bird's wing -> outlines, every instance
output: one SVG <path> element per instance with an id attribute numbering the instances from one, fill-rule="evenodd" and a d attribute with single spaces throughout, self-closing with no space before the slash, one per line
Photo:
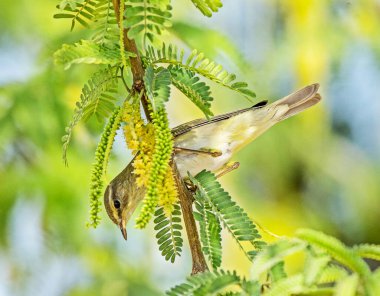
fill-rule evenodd
<path id="1" fill-rule="evenodd" d="M 188 132 L 199 127 L 203 126 L 220 121 L 231 118 L 232 117 L 248 111 L 250 110 L 257 109 L 261 108 L 267 105 L 268 101 L 266 100 L 258 103 L 251 107 L 216 116 L 209 119 L 197 119 L 180 125 L 172 129 L 172 134 L 174 138 L 175 138 Z"/>

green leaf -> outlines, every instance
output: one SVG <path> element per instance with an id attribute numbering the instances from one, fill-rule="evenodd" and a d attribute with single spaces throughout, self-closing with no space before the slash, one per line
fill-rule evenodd
<path id="1" fill-rule="evenodd" d="M 93 21 L 94 21 L 92 40 L 96 43 L 104 46 L 110 49 L 114 49 L 119 50 L 119 36 L 120 32 L 118 26 L 117 19 L 113 8 L 112 1 L 106 0 L 99 0 L 95 2 L 93 15 L 94 15 Z"/>
<path id="2" fill-rule="evenodd" d="M 145 44 L 146 40 L 148 39 L 152 42 L 169 27 L 171 27 L 171 11 L 172 7 L 169 5 L 170 1 L 144 0 L 146 1 L 128 1 L 125 9 L 126 11 L 125 15 L 126 15 L 125 27 L 128 28 L 128 36 L 130 39 L 134 39 L 141 43 Z"/>
<path id="3" fill-rule="evenodd" d="M 314 254 L 309 250 L 305 263 L 304 272 L 305 281 L 305 285 L 309 287 L 318 282 L 319 279 L 323 271 L 331 259 L 329 255 L 323 254 L 318 255 Z"/>
<path id="4" fill-rule="evenodd" d="M 296 232 L 296 236 L 305 241 L 313 245 L 313 246 L 321 248 L 324 251 L 330 254 L 334 259 L 348 267 L 352 270 L 363 276 L 370 274 L 370 270 L 366 263 L 365 263 L 355 251 L 347 247 L 341 242 L 335 238 L 327 235 L 321 232 L 316 231 L 307 229 L 301 229 Z"/>
<path id="5" fill-rule="evenodd" d="M 211 206 L 204 199 L 200 198 L 198 194 L 195 195 L 196 201 L 196 207 L 199 212 L 193 212 L 199 215 L 197 219 L 200 226 L 200 235 L 202 246 L 202 250 L 209 259 L 213 268 L 216 269 L 221 266 L 222 256 L 221 231 L 222 229 L 218 218 L 211 210 Z"/>
<path id="6" fill-rule="evenodd" d="M 175 262 L 176 257 L 180 255 L 182 250 L 183 242 L 180 231 L 176 231 L 182 229 L 181 222 L 181 216 L 180 205 L 176 204 L 172 213 L 171 217 L 166 217 L 166 216 L 162 207 L 158 209 L 155 213 L 155 221 L 154 219 L 155 226 L 154 228 L 157 232 L 156 236 L 158 245 L 162 255 L 167 261 Z"/>
<path id="7" fill-rule="evenodd" d="M 375 260 L 380 261 L 380 247 L 379 245 L 367 244 L 361 244 L 353 247 L 354 252 L 361 257 Z"/>
<path id="8" fill-rule="evenodd" d="M 319 284 L 333 283 L 338 281 L 347 276 L 348 274 L 347 270 L 342 267 L 336 265 L 332 265 L 324 268 L 322 271 L 318 281 Z"/>
<path id="9" fill-rule="evenodd" d="M 344 279 L 338 282 L 338 283 L 335 290 L 335 296 L 353 296 L 357 295 L 356 293 L 359 281 L 359 278 L 357 274 L 351 274 L 353 275 L 348 276 Z"/>
<path id="10" fill-rule="evenodd" d="M 115 103 L 116 99 L 114 95 L 116 92 L 118 82 L 117 75 L 118 67 L 108 67 L 110 68 L 96 72 L 83 88 L 80 97 L 80 101 L 77 102 L 73 117 L 67 128 L 65 129 L 66 133 L 62 138 L 63 144 L 63 159 L 66 165 L 67 163 L 67 158 L 66 154 L 71 138 L 73 129 L 79 121 L 83 119 L 86 120 L 95 114 L 99 120 L 107 117 L 115 108 Z"/>
<path id="11" fill-rule="evenodd" d="M 54 54 L 54 59 L 56 64 L 64 66 L 65 71 L 74 64 L 100 64 L 109 65 L 113 66 L 121 62 L 120 50 L 116 48 L 115 49 L 111 49 L 99 44 L 95 43 L 95 41 L 86 40 L 82 40 L 74 44 L 65 44 L 58 50 Z M 127 56 L 136 56 L 132 53 L 126 52 Z"/>
<path id="12" fill-rule="evenodd" d="M 203 82 L 199 81 L 199 77 L 195 76 L 195 73 L 189 70 L 184 69 L 177 66 L 169 66 L 168 69 L 170 71 L 173 85 L 178 89 L 196 105 L 205 115 L 208 118 L 214 114 L 210 111 L 211 105 L 212 100 L 210 88 Z"/>
<path id="13" fill-rule="evenodd" d="M 63 18 L 72 18 L 71 31 L 74 27 L 77 21 L 79 23 L 85 27 L 89 27 L 89 21 L 94 20 L 94 6 L 96 2 L 89 0 L 79 1 L 81 0 L 74 1 L 70 1 L 64 0 L 56 7 L 62 11 L 62 12 L 55 14 L 54 17 L 58 19 Z M 99 3 L 103 0 L 98 0 Z"/>
<path id="14" fill-rule="evenodd" d="M 193 4 L 200 10 L 202 14 L 206 16 L 211 17 L 213 12 L 217 12 L 219 8 L 221 8 L 223 5 L 221 1 L 222 0 L 192 0 Z"/>
<path id="15" fill-rule="evenodd" d="M 261 251 L 258 254 L 255 258 L 251 270 L 251 279 L 258 280 L 263 273 L 268 272 L 275 266 L 283 261 L 285 257 L 286 257 L 302 250 L 307 246 L 304 242 L 294 239 L 280 239 L 279 241 L 273 244 L 267 246 Z"/>
<path id="16" fill-rule="evenodd" d="M 302 292 L 304 288 L 303 284 L 304 280 L 302 275 L 301 274 L 297 274 L 286 278 L 284 278 L 271 285 L 271 288 L 266 291 L 266 292 L 261 295 L 266 296 L 287 296 L 295 294 L 298 294 Z"/>
<path id="17" fill-rule="evenodd" d="M 152 47 L 148 47 L 148 58 L 152 64 L 168 64 L 179 67 L 179 68 L 190 71 L 190 73 L 198 74 L 219 84 L 240 93 L 249 99 L 255 97 L 255 93 L 247 88 L 247 83 L 235 82 L 236 76 L 224 70 L 222 66 L 205 57 L 203 53 L 193 50 L 186 60 L 183 59 L 183 50 L 179 54 L 177 47 L 170 45 L 167 47 L 165 43 L 162 46 L 161 50 L 156 50 Z M 168 52 L 165 48 L 169 48 Z"/>
<path id="18" fill-rule="evenodd" d="M 154 70 L 152 66 L 148 66 L 145 73 L 144 80 L 148 96 L 151 101 L 153 109 L 155 112 L 163 107 L 165 102 L 169 101 L 170 94 L 170 90 L 171 78 L 170 73 L 167 69 L 163 68 L 159 68 L 158 70 Z"/>
<path id="19" fill-rule="evenodd" d="M 255 225 L 241 207 L 231 200 L 231 198 L 227 192 L 225 192 L 217 180 L 215 175 L 208 171 L 204 170 L 196 175 L 195 178 L 189 175 L 190 179 L 197 188 L 196 197 L 198 203 L 210 205 L 210 210 L 223 224 L 225 228 L 226 228 L 251 261 L 252 257 L 243 249 L 241 242 L 246 241 L 250 242 L 254 247 L 258 241 L 259 243 L 261 237 L 257 230 Z"/>
<path id="20" fill-rule="evenodd" d="M 284 261 L 280 261 L 280 262 L 276 264 L 270 269 L 269 273 L 271 280 L 272 283 L 274 283 L 282 279 L 287 277 L 284 266 Z"/>
<path id="21" fill-rule="evenodd" d="M 170 296 L 189 295 L 201 296 L 210 295 L 219 295 L 218 292 L 225 291 L 228 287 L 232 287 L 235 285 L 243 283 L 241 279 L 234 270 L 234 272 L 225 271 L 221 270 L 221 271 L 212 273 L 207 271 L 187 278 L 187 280 L 185 283 L 175 286 L 170 290 L 165 293 Z"/>

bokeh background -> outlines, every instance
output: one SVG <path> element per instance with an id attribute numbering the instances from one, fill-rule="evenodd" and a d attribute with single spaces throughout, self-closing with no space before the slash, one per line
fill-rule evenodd
<path id="1" fill-rule="evenodd" d="M 204 17 L 187 1 L 173 1 L 174 25 L 168 40 L 190 48 L 196 47 L 223 64 L 241 79 L 249 82 L 259 99 L 276 99 L 306 84 L 317 82 L 321 84 L 322 103 L 300 115 L 278 125 L 236 155 L 235 159 L 241 163 L 240 169 L 222 178 L 223 185 L 260 225 L 279 235 L 291 235 L 296 228 L 311 227 L 336 236 L 348 244 L 363 242 L 380 243 L 380 39 L 380 0 L 254 0 L 226 0 L 222 9 L 210 19 Z M 61 138 L 81 89 L 95 67 L 75 67 L 66 72 L 54 66 L 51 54 L 64 42 L 73 42 L 89 34 L 79 27 L 70 34 L 68 22 L 51 18 L 56 11 L 54 1 L 1 0 L 0 10 L 0 295 L 160 295 L 164 290 L 181 281 L 189 274 L 191 260 L 186 243 L 183 256 L 173 265 L 164 261 L 158 252 L 151 227 L 144 231 L 135 230 L 130 222 L 128 243 L 123 240 L 119 230 L 103 215 L 102 224 L 95 230 L 84 227 L 88 217 L 88 192 L 91 164 L 102 124 L 93 121 L 77 126 L 69 153 L 69 168 L 65 167 L 61 159 Z M 214 87 L 214 114 L 251 106 L 251 102 L 230 91 Z M 176 93 L 169 105 L 172 126 L 202 116 L 189 102 Z M 249 274 L 249 264 L 231 240 L 224 234 L 224 269 L 235 269 L 244 274 Z M 130 154 L 119 136 L 115 145 L 108 176 L 109 181 L 130 161 Z"/>

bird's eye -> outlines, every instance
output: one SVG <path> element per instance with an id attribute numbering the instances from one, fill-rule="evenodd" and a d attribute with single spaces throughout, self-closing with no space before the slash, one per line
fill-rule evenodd
<path id="1" fill-rule="evenodd" d="M 113 203 L 115 208 L 118 209 L 119 209 L 121 205 L 119 200 L 114 200 Z"/>

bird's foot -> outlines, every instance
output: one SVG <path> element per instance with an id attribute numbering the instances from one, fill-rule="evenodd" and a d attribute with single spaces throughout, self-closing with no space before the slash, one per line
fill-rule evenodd
<path id="1" fill-rule="evenodd" d="M 192 149 L 180 147 L 175 147 L 173 148 L 174 152 L 182 152 L 193 153 L 206 154 L 212 157 L 218 157 L 222 155 L 222 151 L 221 151 L 217 149 L 204 148 L 196 149 Z"/>
<path id="2" fill-rule="evenodd" d="M 228 163 L 224 165 L 216 176 L 218 178 L 219 178 L 228 173 L 238 168 L 239 168 L 240 164 L 239 162 L 228 162 Z"/>

